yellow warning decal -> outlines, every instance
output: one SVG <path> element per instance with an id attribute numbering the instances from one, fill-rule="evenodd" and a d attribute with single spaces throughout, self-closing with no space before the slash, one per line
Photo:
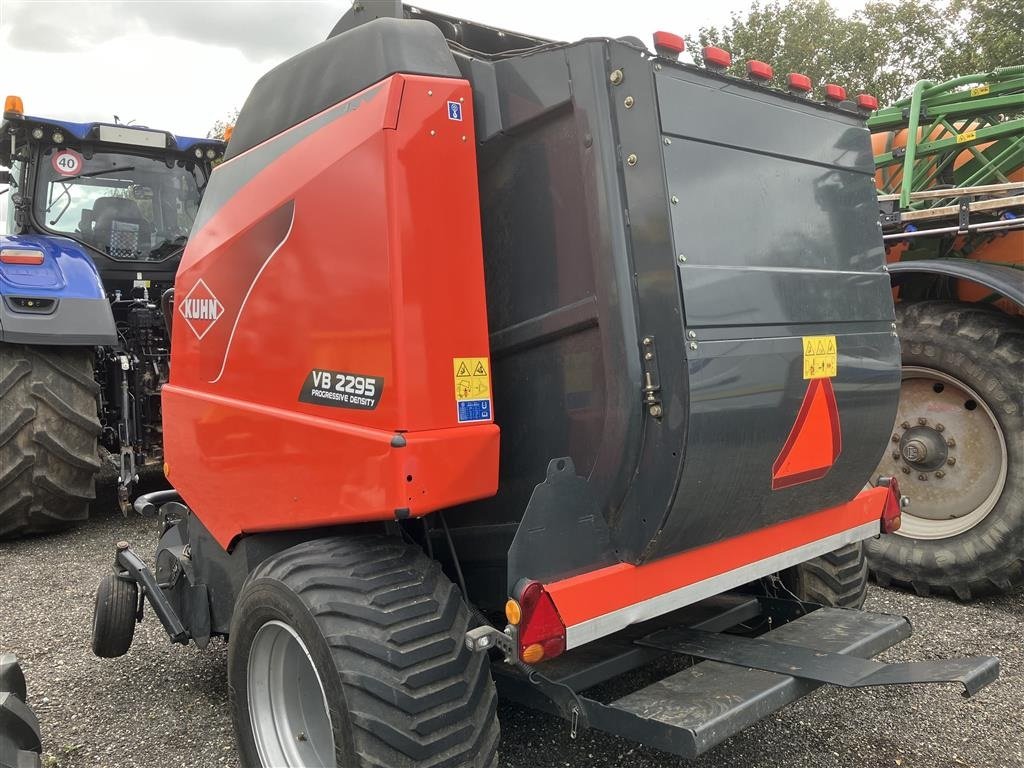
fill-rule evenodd
<path id="1" fill-rule="evenodd" d="M 990 85 L 983 85 L 970 89 L 970 96 L 975 97 L 979 96 L 986 95 L 990 92 Z"/>
<path id="2" fill-rule="evenodd" d="M 975 140 L 976 136 L 976 131 L 969 131 L 957 135 L 956 140 L 957 144 L 969 142 Z"/>
<path id="3" fill-rule="evenodd" d="M 488 357 L 473 357 L 471 358 L 453 358 L 454 383 L 456 401 L 489 400 L 491 396 L 489 364 Z"/>
<path id="4" fill-rule="evenodd" d="M 804 336 L 803 341 L 803 379 L 829 378 L 835 377 L 837 373 L 837 345 L 835 336 Z"/>

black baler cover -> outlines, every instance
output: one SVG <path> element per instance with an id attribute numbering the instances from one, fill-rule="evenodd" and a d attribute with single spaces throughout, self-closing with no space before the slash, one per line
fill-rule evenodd
<path id="1" fill-rule="evenodd" d="M 374 20 L 331 38 L 284 62 L 266 74 L 255 84 L 240 113 L 224 159 L 238 155 L 395 73 L 456 77 L 461 75 L 443 35 L 435 25 L 425 21 L 405 21 L 384 18 Z"/>

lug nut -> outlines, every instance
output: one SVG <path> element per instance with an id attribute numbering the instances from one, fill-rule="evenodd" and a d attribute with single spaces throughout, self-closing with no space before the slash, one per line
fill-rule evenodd
<path id="1" fill-rule="evenodd" d="M 947 465 L 951 466 L 955 465 L 956 461 L 955 457 L 951 457 L 946 460 Z"/>
<path id="2" fill-rule="evenodd" d="M 904 466 L 900 468 L 904 474 L 909 474 L 911 470 L 910 469 L 909 467 Z"/>
<path id="3" fill-rule="evenodd" d="M 945 476 L 945 472 L 941 470 L 939 470 L 935 472 L 935 477 L 940 479 L 944 477 Z"/>
<path id="4" fill-rule="evenodd" d="M 935 429 L 939 432 L 943 432 L 945 428 L 943 424 L 939 423 L 937 423 L 935 427 Z"/>
<path id="5" fill-rule="evenodd" d="M 918 425 L 919 425 L 923 426 L 927 424 L 927 419 L 923 417 L 919 417 L 917 420 Z"/>
<path id="6" fill-rule="evenodd" d="M 905 421 L 901 423 L 901 428 L 905 429 L 909 429 L 911 424 L 907 421 Z"/>
<path id="7" fill-rule="evenodd" d="M 896 434 L 893 434 L 891 439 L 893 443 L 898 443 L 900 440 L 900 436 Z"/>
<path id="8" fill-rule="evenodd" d="M 928 480 L 928 476 L 924 473 L 920 473 L 919 475 L 918 473 L 918 479 L 922 481 L 926 481 Z"/>
<path id="9" fill-rule="evenodd" d="M 899 460 L 901 454 L 897 451 L 893 451 L 891 455 L 891 457 L 895 460 Z"/>
<path id="10" fill-rule="evenodd" d="M 948 447 L 955 447 L 956 443 L 954 439 L 952 438 L 948 438 L 950 439 L 947 439 L 946 443 Z"/>

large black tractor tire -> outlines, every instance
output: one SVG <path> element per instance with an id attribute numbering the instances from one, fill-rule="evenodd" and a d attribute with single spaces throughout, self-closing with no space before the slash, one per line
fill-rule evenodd
<path id="1" fill-rule="evenodd" d="M 25 698 L 25 681 L 16 657 L 11 654 L 0 654 L 0 768 L 40 768 L 41 743 L 39 723 L 35 715 L 27 705 Z"/>
<path id="2" fill-rule="evenodd" d="M 312 767 L 323 765 L 359 768 L 491 768 L 496 765 L 499 736 L 495 692 L 487 655 L 468 651 L 463 638 L 470 625 L 470 612 L 457 589 L 421 551 L 396 539 L 373 535 L 318 539 L 289 549 L 265 561 L 248 578 L 235 605 L 229 640 L 228 676 L 234 722 L 243 766 Z"/>
<path id="3" fill-rule="evenodd" d="M 781 574 L 783 585 L 800 600 L 829 607 L 859 609 L 864 605 L 869 575 L 864 542 L 854 542 L 834 551 L 805 562 L 791 568 Z"/>
<path id="4" fill-rule="evenodd" d="M 89 502 L 95 498 L 95 479 L 101 467 L 97 443 L 101 427 L 98 417 L 98 386 L 93 377 L 94 353 L 91 348 L 59 347 L 35 347 L 0 343 L 0 539 L 36 534 L 63 528 L 87 518 Z"/>
<path id="5" fill-rule="evenodd" d="M 877 473 L 897 477 L 911 504 L 904 512 L 901 531 L 868 542 L 869 565 L 879 583 L 912 589 L 921 595 L 950 594 L 965 600 L 988 594 L 1007 592 L 1024 585 L 1024 322 L 987 307 L 950 301 L 924 301 L 897 305 L 904 371 L 900 407 L 892 440 Z M 907 454 L 906 445 L 914 435 L 919 439 Z M 923 460 L 918 456 L 921 445 L 926 447 Z"/>

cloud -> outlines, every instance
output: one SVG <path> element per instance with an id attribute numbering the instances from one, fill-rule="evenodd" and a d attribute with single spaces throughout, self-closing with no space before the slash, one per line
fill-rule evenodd
<path id="1" fill-rule="evenodd" d="M 145 33 L 183 39 L 198 43 L 236 49 L 252 61 L 263 61 L 290 56 L 322 40 L 349 5 L 344 2 L 315 0 L 263 3 L 223 0 L 210 2 L 125 0 L 109 3 L 83 2 L 31 2 L 24 0 L 4 0 L 0 5 L 0 18 L 8 45 L 23 50 L 50 52 L 76 51 L 111 45 L 113 56 L 117 50 L 112 44 L 117 38 Z"/>

